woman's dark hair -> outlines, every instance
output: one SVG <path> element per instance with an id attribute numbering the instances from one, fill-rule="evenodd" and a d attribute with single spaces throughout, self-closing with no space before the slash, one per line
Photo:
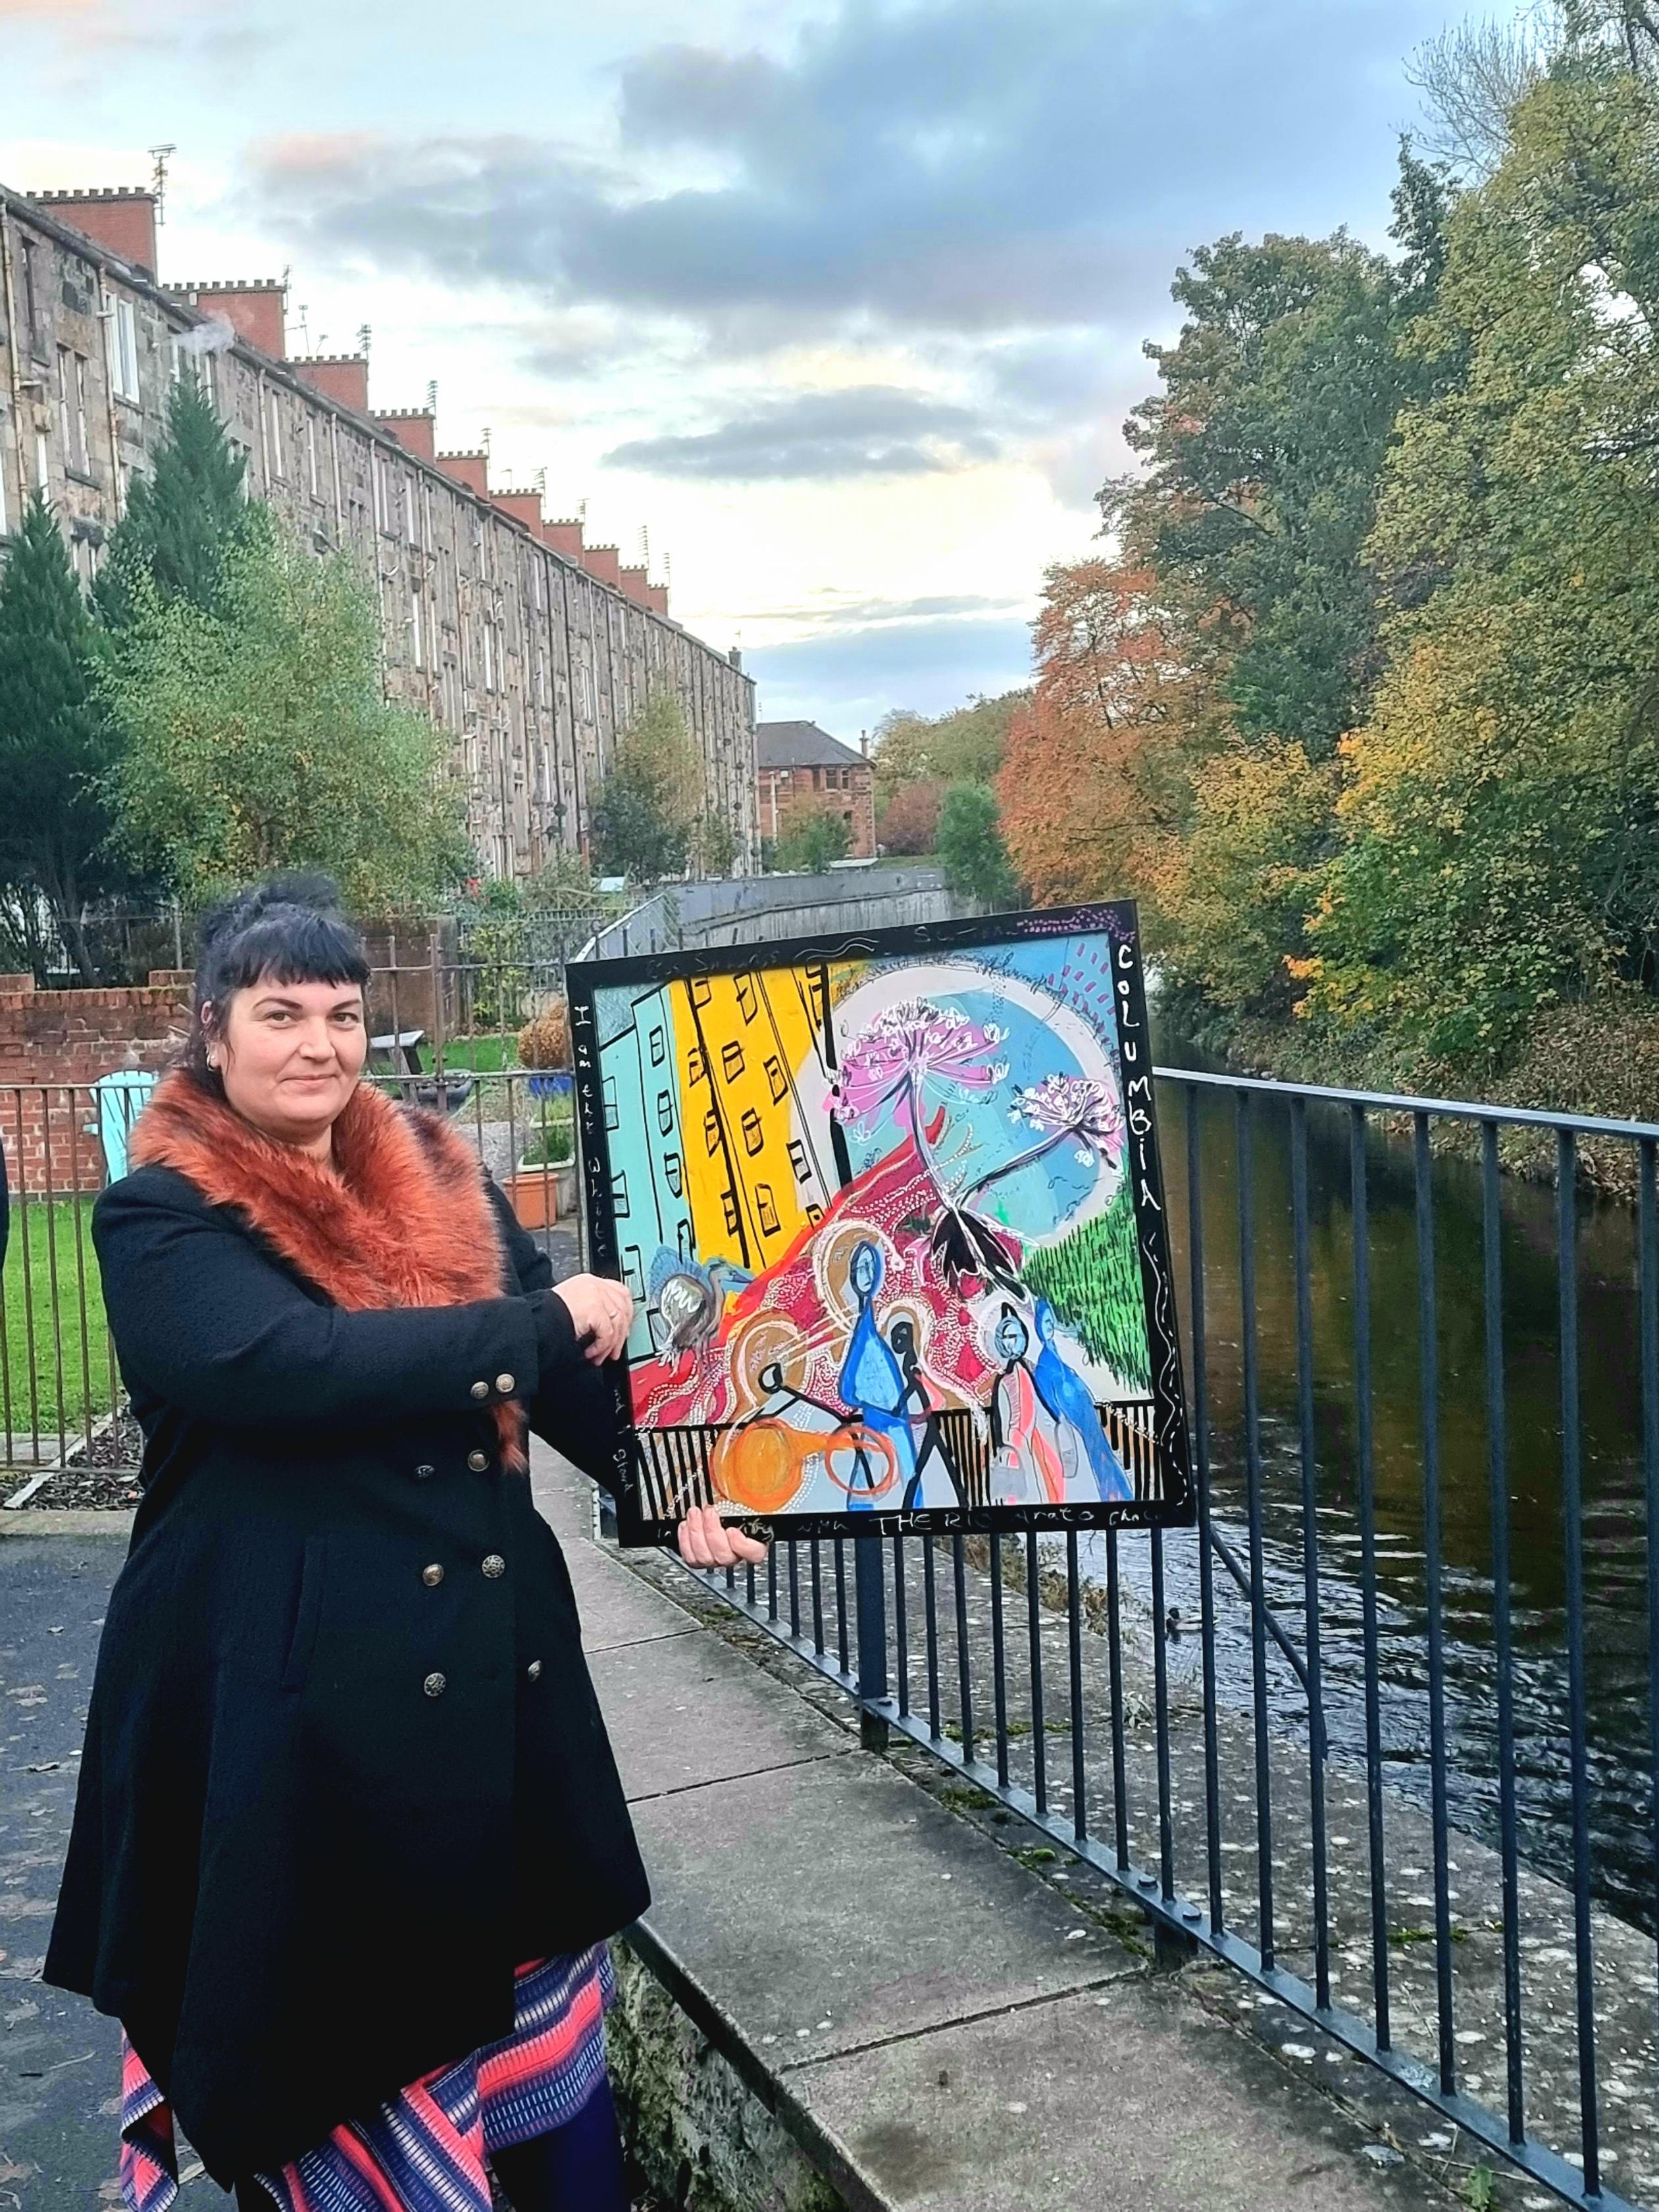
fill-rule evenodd
<path id="1" fill-rule="evenodd" d="M 236 992 L 262 982 L 353 984 L 367 988 L 371 972 L 358 933 L 342 909 L 337 884 L 325 874 L 284 872 L 273 875 L 232 897 L 207 915 L 200 926 L 190 1028 L 182 1064 L 201 1086 L 222 1094 L 222 1085 L 207 1059 L 210 1035 L 222 1031 L 225 1011 Z"/>

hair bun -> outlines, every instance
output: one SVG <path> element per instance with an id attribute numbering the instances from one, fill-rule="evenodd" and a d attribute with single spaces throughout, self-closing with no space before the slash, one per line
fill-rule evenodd
<path id="1" fill-rule="evenodd" d="M 300 908 L 332 917 L 343 918 L 338 886 L 333 878 L 320 872 L 281 871 L 235 894 L 205 915 L 198 927 L 198 945 L 204 949 L 250 927 L 273 908 Z"/>

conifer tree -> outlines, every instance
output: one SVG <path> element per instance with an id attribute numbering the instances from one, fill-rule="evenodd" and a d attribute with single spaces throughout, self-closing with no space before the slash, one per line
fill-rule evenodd
<path id="1" fill-rule="evenodd" d="M 86 983 L 97 980 L 80 921 L 82 903 L 112 889 L 120 870 L 106 848 L 110 823 L 101 792 L 112 748 L 109 720 L 97 692 L 97 636 L 62 535 L 46 501 L 37 493 L 26 512 L 0 580 L 0 880 L 11 892 L 10 906 L 38 892 L 50 907 L 65 945 Z M 37 981 L 46 981 L 37 951 Z"/>
<path id="2" fill-rule="evenodd" d="M 217 414 L 194 378 L 185 374 L 175 381 L 169 397 L 167 434 L 157 449 L 152 473 L 132 477 L 125 513 L 111 536 L 107 555 L 94 588 L 94 605 L 107 626 L 118 632 L 135 617 L 134 585 L 139 575 L 149 576 L 162 603 L 182 599 L 210 612 L 216 605 L 228 549 L 239 540 L 246 524 L 245 458 L 233 452 Z"/>

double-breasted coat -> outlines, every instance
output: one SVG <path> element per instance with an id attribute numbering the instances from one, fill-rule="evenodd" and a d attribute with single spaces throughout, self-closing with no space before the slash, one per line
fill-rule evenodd
<path id="1" fill-rule="evenodd" d="M 353 1188 L 343 1224 L 319 1171 L 267 1145 L 175 1075 L 158 1092 L 144 1164 L 100 1196 L 94 1218 L 108 1316 L 145 1447 L 143 1495 L 102 1634 L 70 1853 L 45 1976 L 118 2017 L 216 2179 L 281 2165 L 418 2076 L 511 2030 L 515 1964 L 586 1947 L 638 1916 L 647 1883 L 582 1653 L 570 1579 L 556 1540 L 533 1507 L 517 1444 L 523 1422 L 594 1472 L 610 1462 L 609 1393 L 556 1299 L 538 1311 L 551 1270 L 454 1133 L 361 1093 L 342 1170 Z M 192 1153 L 189 1132 L 205 1115 L 209 1152 Z"/>

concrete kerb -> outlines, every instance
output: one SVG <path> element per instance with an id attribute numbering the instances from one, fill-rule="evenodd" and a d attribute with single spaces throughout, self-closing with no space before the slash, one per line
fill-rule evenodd
<path id="1" fill-rule="evenodd" d="M 111 1537 L 126 1540 L 131 1535 L 134 1516 L 132 1509 L 107 1510 L 24 1506 L 0 1510 L 0 1539 L 26 1537 Z"/>

